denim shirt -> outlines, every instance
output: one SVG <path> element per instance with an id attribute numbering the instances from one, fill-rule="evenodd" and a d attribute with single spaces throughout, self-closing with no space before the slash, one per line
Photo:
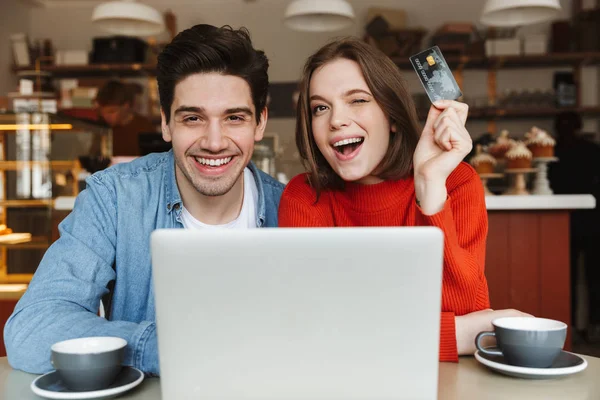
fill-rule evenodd
<path id="1" fill-rule="evenodd" d="M 151 268 L 150 235 L 153 230 L 161 228 L 184 228 L 181 221 L 182 203 L 175 177 L 174 155 L 170 152 L 156 153 L 98 172 L 87 179 L 87 187 L 78 196 L 73 210 L 59 226 L 60 237 L 46 252 L 26 291 L 5 326 L 4 337 L 9 362 L 12 367 L 32 373 L 44 373 L 53 369 L 50 363 L 50 347 L 57 342 L 73 338 L 95 336 L 114 336 L 124 338 L 127 342 L 124 364 L 136 367 L 149 374 L 159 374 L 158 352 L 155 319 L 155 305 Z M 256 217 L 257 227 L 276 227 L 278 207 L 283 185 L 258 169 L 251 163 L 249 167 L 254 175 L 259 193 Z M 98 316 L 100 301 L 110 290 L 106 287 L 114 280 L 109 321 Z"/>

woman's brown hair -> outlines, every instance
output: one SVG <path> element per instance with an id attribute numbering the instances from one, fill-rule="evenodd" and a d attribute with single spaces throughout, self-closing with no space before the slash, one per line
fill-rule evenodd
<path id="1" fill-rule="evenodd" d="M 324 46 L 308 59 L 305 65 L 300 85 L 300 92 L 297 108 L 296 141 L 303 164 L 308 171 L 308 181 L 318 194 L 325 189 L 344 189 L 344 182 L 330 166 L 316 145 L 312 130 L 312 115 L 310 107 L 310 83 L 313 73 L 325 64 L 340 58 L 351 60 L 357 63 L 374 98 L 390 120 L 390 126 L 396 126 L 396 132 L 391 132 L 389 147 L 381 163 L 374 171 L 374 175 L 385 180 L 398 180 L 408 176 L 412 167 L 412 159 L 420 134 L 417 113 L 411 96 L 397 66 L 382 52 L 359 39 L 350 37 L 334 41 Z"/>

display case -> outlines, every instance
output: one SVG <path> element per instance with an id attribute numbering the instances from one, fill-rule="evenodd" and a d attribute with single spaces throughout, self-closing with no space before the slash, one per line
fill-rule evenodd
<path id="1" fill-rule="evenodd" d="M 56 226 L 65 215 L 54 211 L 55 198 L 63 196 L 76 196 L 80 189 L 82 179 L 86 174 L 79 161 L 79 157 L 87 155 L 94 140 L 100 140 L 103 154 L 108 156 L 111 142 L 111 130 L 103 125 L 52 114 L 32 112 L 0 114 L 0 283 L 29 282 L 46 250 L 56 237 Z"/>

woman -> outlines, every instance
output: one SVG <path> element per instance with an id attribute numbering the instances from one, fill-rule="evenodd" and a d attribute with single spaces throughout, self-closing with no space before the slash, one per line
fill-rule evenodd
<path id="1" fill-rule="evenodd" d="M 461 161 L 471 150 L 472 142 L 465 125 L 469 107 L 454 101 L 439 101 L 430 109 L 424 129 L 420 132 L 414 104 L 397 67 L 381 52 L 358 39 L 349 38 L 329 43 L 307 60 L 300 88 L 296 134 L 296 143 L 308 173 L 296 177 L 289 183 L 282 196 L 279 211 L 279 225 L 283 227 L 364 226 L 437 226 L 444 232 L 444 259 L 440 351 L 440 361 L 457 361 L 460 354 L 473 354 L 474 338 L 478 332 L 491 329 L 491 320 L 498 317 L 523 314 L 513 310 L 489 311 L 488 287 L 484 273 L 485 243 L 487 232 L 487 215 L 482 185 L 473 169 Z"/>

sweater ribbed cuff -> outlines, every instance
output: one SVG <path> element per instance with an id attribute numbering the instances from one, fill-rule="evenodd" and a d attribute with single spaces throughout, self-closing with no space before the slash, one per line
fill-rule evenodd
<path id="1" fill-rule="evenodd" d="M 451 312 L 441 312 L 440 337 L 439 360 L 442 362 L 458 362 L 458 355 L 455 325 L 455 315 Z"/>
<path id="2" fill-rule="evenodd" d="M 442 209 L 438 213 L 431 215 L 425 215 L 420 207 L 417 205 L 417 210 L 416 221 L 418 226 L 434 226 L 442 228 L 446 226 L 454 226 L 454 220 L 451 205 L 451 199 L 449 195 Z"/>

